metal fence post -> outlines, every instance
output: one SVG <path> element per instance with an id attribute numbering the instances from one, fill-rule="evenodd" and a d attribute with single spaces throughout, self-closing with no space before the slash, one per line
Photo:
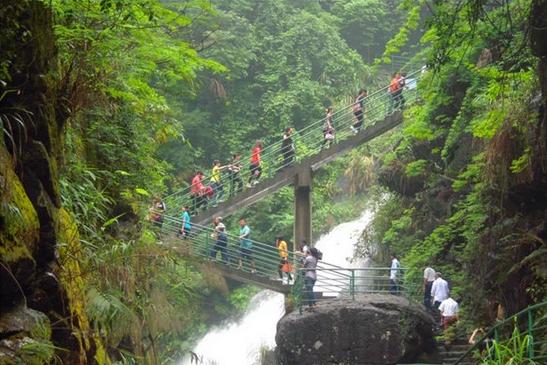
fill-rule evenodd
<path id="1" fill-rule="evenodd" d="M 355 298 L 355 270 L 353 269 L 351 269 L 350 290 L 350 293 L 353 301 Z"/>
<path id="2" fill-rule="evenodd" d="M 529 308 L 527 311 L 528 332 L 529 336 L 528 347 L 528 353 L 529 359 L 533 359 L 534 355 L 534 351 L 533 347 L 534 341 L 533 332 L 533 317 L 532 312 Z"/>

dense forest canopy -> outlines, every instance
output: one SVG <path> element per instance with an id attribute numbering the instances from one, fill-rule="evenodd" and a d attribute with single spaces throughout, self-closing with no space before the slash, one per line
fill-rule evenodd
<path id="1" fill-rule="evenodd" d="M 488 323 L 500 303 L 510 314 L 545 298 L 545 266 L 547 159 L 545 108 L 547 100 L 547 2 L 540 0 L 469 0 L 447 1 L 405 0 L 54 0 L 50 1 L 10 0 L 0 10 L 0 120 L 4 137 L 0 145 L 0 238 L 2 297 L 0 316 L 21 303 L 48 315 L 51 325 L 35 343 L 38 350 L 16 355 L 30 363 L 42 364 L 57 359 L 70 363 L 162 364 L 175 362 L 212 323 L 242 310 L 256 289 L 236 284 L 158 243 L 162 238 L 144 221 L 151 199 L 188 186 L 195 170 L 209 171 L 213 160 L 227 161 L 232 154 L 248 152 L 257 138 L 268 144 L 279 141 L 286 126 L 298 130 L 324 116 L 324 107 L 348 105 L 360 88 L 376 89 L 389 83 L 390 72 L 427 68 L 418 86 L 422 100 L 405 110 L 404 125 L 334 161 L 315 174 L 313 196 L 313 232 L 317 236 L 339 222 L 359 214 L 365 205 L 376 206 L 375 218 L 357 249 L 373 251 L 375 260 L 385 263 L 390 252 L 398 253 L 410 280 L 421 280 L 421 270 L 429 264 L 443 271 L 463 303 L 465 326 Z M 252 218 L 254 238 L 271 244 L 276 234 L 292 237 L 292 190 L 287 187 L 239 213 Z M 230 230 L 237 229 L 234 216 L 226 220 Z M 57 289 L 44 293 L 45 284 Z"/>

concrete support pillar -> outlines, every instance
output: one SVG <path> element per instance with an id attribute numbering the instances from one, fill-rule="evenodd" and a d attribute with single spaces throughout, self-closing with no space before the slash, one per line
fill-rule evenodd
<path id="1" fill-rule="evenodd" d="M 301 171 L 295 176 L 294 191 L 294 237 L 293 241 L 295 245 L 292 250 L 297 250 L 301 242 L 304 238 L 308 243 L 311 243 L 312 235 L 312 225 L 311 218 L 312 210 L 311 201 L 312 171 L 310 167 Z"/>

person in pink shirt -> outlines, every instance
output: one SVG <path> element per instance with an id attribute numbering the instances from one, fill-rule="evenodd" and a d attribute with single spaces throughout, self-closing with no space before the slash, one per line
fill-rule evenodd
<path id="1" fill-rule="evenodd" d="M 257 184 L 262 172 L 261 163 L 261 159 L 262 145 L 261 141 L 257 140 L 254 147 L 253 146 L 250 162 L 251 162 L 250 169 L 251 174 L 248 181 L 247 187 L 251 187 L 253 184 Z"/>
<path id="2" fill-rule="evenodd" d="M 203 172 L 198 171 L 192 179 L 192 183 L 190 188 L 192 199 L 192 214 L 196 214 L 198 209 L 203 205 L 203 195 L 205 188 L 202 182 L 203 176 Z"/>

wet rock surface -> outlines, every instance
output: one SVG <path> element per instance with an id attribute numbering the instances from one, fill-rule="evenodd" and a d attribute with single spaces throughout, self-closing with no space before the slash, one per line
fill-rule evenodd
<path id="1" fill-rule="evenodd" d="M 276 334 L 277 356 L 280 364 L 298 364 L 302 365 L 313 364 L 393 364 L 417 360 L 422 353 L 435 351 L 432 330 L 432 319 L 422 306 L 403 297 L 390 295 L 368 295 L 358 298 L 354 301 L 342 299 L 321 303 L 314 311 L 301 314 L 294 312 L 287 315 L 279 321 Z"/>

